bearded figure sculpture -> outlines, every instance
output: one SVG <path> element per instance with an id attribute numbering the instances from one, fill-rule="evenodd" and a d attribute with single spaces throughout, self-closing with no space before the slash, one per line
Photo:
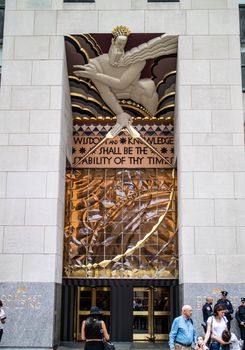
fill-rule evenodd
<path id="1" fill-rule="evenodd" d="M 161 35 L 126 52 L 124 50 L 130 32 L 128 28 L 124 26 L 118 26 L 112 32 L 113 37 L 111 41 L 111 45 L 108 54 L 103 54 L 91 59 L 88 64 L 82 66 L 78 65 L 73 66 L 77 69 L 74 73 L 77 77 L 87 78 L 91 79 L 105 102 L 116 115 L 117 121 L 114 127 L 107 133 L 106 138 L 112 138 L 119 134 L 123 129 L 127 129 L 131 136 L 135 138 L 140 137 L 139 133 L 132 125 L 132 119 L 130 115 L 124 111 L 118 99 L 130 99 L 144 106 L 153 116 L 156 112 L 158 103 L 158 97 L 154 82 L 150 79 L 140 79 L 141 73 L 146 64 L 146 60 L 156 58 L 160 56 L 172 54 L 177 52 L 177 37 L 173 35 Z"/>

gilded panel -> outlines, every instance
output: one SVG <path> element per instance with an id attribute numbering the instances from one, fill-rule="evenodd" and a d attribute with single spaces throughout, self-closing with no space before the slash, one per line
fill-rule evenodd
<path id="1" fill-rule="evenodd" d="M 176 192 L 175 170 L 161 170 L 153 169 L 147 170 L 91 169 L 83 170 L 71 170 L 67 172 L 66 185 L 65 243 L 64 258 L 64 275 L 70 277 L 143 278 L 178 278 L 177 227 Z"/>

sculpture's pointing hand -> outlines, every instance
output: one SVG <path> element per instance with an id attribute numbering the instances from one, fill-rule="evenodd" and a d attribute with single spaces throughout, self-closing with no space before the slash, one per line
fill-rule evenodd
<path id="1" fill-rule="evenodd" d="M 117 122 L 111 130 L 107 133 L 106 138 L 112 138 L 116 136 L 125 128 L 129 129 L 128 128 L 128 126 L 132 124 L 132 118 L 128 113 L 124 112 L 118 115 L 117 116 Z"/>
<path id="2" fill-rule="evenodd" d="M 90 79 L 94 78 L 96 74 L 96 70 L 95 66 L 91 64 L 88 64 L 83 66 L 81 65 L 74 65 L 75 68 L 79 68 L 81 70 L 74 71 L 74 74 L 79 77 L 90 78 Z"/>

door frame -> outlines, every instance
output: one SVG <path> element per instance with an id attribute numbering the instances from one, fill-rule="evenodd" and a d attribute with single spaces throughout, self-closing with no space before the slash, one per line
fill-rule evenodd
<path id="1" fill-rule="evenodd" d="M 133 340 L 135 341 L 139 341 L 148 340 L 153 342 L 157 341 L 168 340 L 168 334 L 164 333 L 156 333 L 154 330 L 154 317 L 157 316 L 168 316 L 168 325 L 170 328 L 171 306 L 170 304 L 170 310 L 168 311 L 155 311 L 154 308 L 154 293 L 156 289 L 167 288 L 165 287 L 155 287 L 151 288 L 147 287 L 134 287 L 132 292 L 147 292 L 148 294 L 148 310 L 138 311 L 133 310 L 133 317 L 136 316 L 147 316 L 148 318 L 148 332 L 144 333 L 138 333 L 138 334 L 133 332 Z M 169 293 L 170 295 L 170 290 Z"/>
<path id="2" fill-rule="evenodd" d="M 102 291 L 104 291 L 111 292 L 110 287 L 96 287 L 93 286 L 89 287 L 78 287 L 77 291 L 76 300 L 74 307 L 75 307 L 74 314 L 74 329 L 75 331 L 74 336 L 74 340 L 75 338 L 77 342 L 81 340 L 81 326 L 80 317 L 83 316 L 85 317 L 83 318 L 87 318 L 90 313 L 90 308 L 97 305 L 97 292 Z M 82 291 L 91 291 L 91 304 L 89 310 L 81 310 L 80 305 L 80 296 Z M 104 316 L 110 316 L 111 313 L 110 310 L 102 310 Z"/>

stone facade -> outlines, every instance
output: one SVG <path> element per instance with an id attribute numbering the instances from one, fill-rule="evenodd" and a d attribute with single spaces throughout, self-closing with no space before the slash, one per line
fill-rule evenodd
<path id="1" fill-rule="evenodd" d="M 180 280 L 183 302 L 192 303 L 192 295 L 203 296 L 212 292 L 212 288 L 228 289 L 233 297 L 239 297 L 244 290 L 245 276 L 242 272 L 245 261 L 245 180 L 243 114 L 240 63 L 239 22 L 238 0 L 183 0 L 166 3 L 149 3 L 145 0 L 98 0 L 94 3 L 65 3 L 61 0 L 6 0 L 2 79 L 0 106 L 0 282 L 0 296 L 5 295 L 8 320 L 1 346 L 47 348 L 56 345 L 59 313 L 57 292 L 62 280 L 62 267 L 64 192 L 64 178 L 67 159 L 71 161 L 72 122 L 64 45 L 64 35 L 92 32 L 110 32 L 113 27 L 119 24 L 127 25 L 133 32 L 155 32 L 179 35 L 176 117 L 176 151 L 179 185 L 179 234 Z M 29 295 L 31 300 L 38 296 L 39 308 L 24 302 Z M 39 329 L 44 330 L 42 339 L 38 340 L 37 334 Z M 25 328 L 32 330 L 27 336 Z"/>

